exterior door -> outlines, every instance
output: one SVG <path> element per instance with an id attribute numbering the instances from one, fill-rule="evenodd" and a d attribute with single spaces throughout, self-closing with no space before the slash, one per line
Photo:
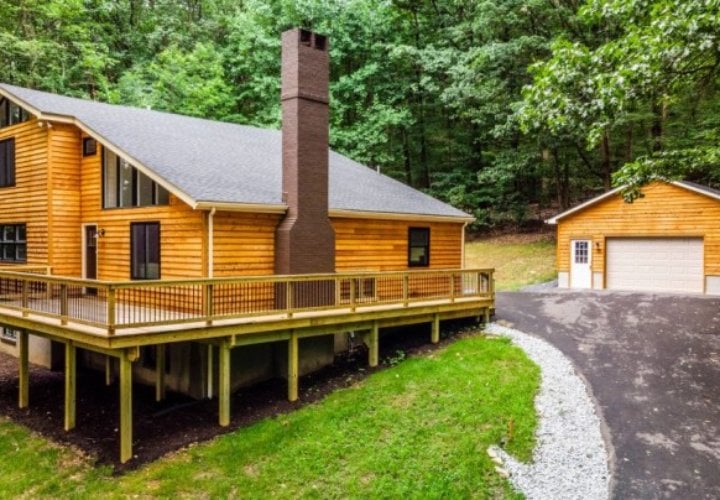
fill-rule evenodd
<path id="1" fill-rule="evenodd" d="M 571 261 L 570 284 L 571 288 L 579 288 L 584 289 L 591 288 L 592 284 L 591 255 L 591 240 L 571 240 Z"/>
<path id="2" fill-rule="evenodd" d="M 85 246 L 84 250 L 85 256 L 85 267 L 84 274 L 86 279 L 97 279 L 97 241 L 98 235 L 97 226 L 93 225 L 85 226 Z M 93 288 L 88 288 L 85 292 L 89 295 L 97 295 L 97 289 Z"/>

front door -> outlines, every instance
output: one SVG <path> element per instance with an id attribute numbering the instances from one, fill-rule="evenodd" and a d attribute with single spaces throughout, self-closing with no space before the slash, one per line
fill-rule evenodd
<path id="1" fill-rule="evenodd" d="M 84 250 L 85 254 L 85 279 L 97 279 L 97 239 L 98 235 L 97 226 L 93 225 L 85 226 L 85 246 Z M 98 289 L 92 288 L 88 288 L 85 292 L 89 295 L 96 295 Z"/>
<path id="2" fill-rule="evenodd" d="M 592 284 L 591 257 L 591 240 L 571 240 L 571 269 L 570 284 L 571 288 L 591 288 Z"/>

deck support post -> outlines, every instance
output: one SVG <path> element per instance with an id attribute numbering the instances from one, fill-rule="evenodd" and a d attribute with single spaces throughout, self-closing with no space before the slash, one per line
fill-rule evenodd
<path id="1" fill-rule="evenodd" d="M 18 407 L 21 409 L 27 408 L 29 404 L 29 335 L 27 330 L 21 330 L 19 337 L 19 386 Z"/>
<path id="2" fill-rule="evenodd" d="M 207 399 L 212 399 L 214 394 L 214 385 L 213 348 L 213 344 L 208 344 L 207 347 L 207 396 L 206 394 Z"/>
<path id="3" fill-rule="evenodd" d="M 370 367 L 377 367 L 379 362 L 379 329 L 378 322 L 374 321 L 371 328 L 368 338 L 368 358 L 369 356 L 368 363 Z"/>
<path id="4" fill-rule="evenodd" d="M 299 340 L 296 332 L 292 330 L 288 343 L 288 371 L 287 375 L 288 379 L 288 399 L 291 403 L 298 400 L 299 353 Z"/>
<path id="5" fill-rule="evenodd" d="M 440 319 L 439 314 L 434 314 L 432 322 L 431 339 L 431 343 L 435 344 L 439 343 L 440 337 Z"/>
<path id="6" fill-rule="evenodd" d="M 156 401 L 159 402 L 165 400 L 165 384 L 166 362 L 166 347 L 163 343 L 156 345 L 156 388 Z"/>
<path id="7" fill-rule="evenodd" d="M 69 431 L 75 428 L 76 422 L 76 347 L 71 341 L 65 342 L 65 397 L 64 420 L 64 430 Z"/>
<path id="8" fill-rule="evenodd" d="M 490 309 L 491 308 L 487 307 L 483 310 L 483 320 L 485 325 L 488 325 L 490 322 L 491 315 L 490 313 Z"/>
<path id="9" fill-rule="evenodd" d="M 113 372 L 113 359 L 110 355 L 106 355 L 105 362 L 105 382 L 106 386 L 112 386 L 114 373 Z"/>
<path id="10" fill-rule="evenodd" d="M 132 458 L 132 436 L 133 432 L 132 415 L 132 363 L 133 359 L 130 352 L 125 351 L 119 359 L 120 419 L 120 462 L 125 463 Z"/>
<path id="11" fill-rule="evenodd" d="M 218 389 L 219 411 L 219 425 L 226 428 L 230 423 L 230 406 L 231 384 L 231 350 L 229 340 L 225 339 L 220 343 L 219 350 L 219 366 Z"/>

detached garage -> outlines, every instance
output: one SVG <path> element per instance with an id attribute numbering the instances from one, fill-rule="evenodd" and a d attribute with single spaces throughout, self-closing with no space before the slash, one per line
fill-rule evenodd
<path id="1" fill-rule="evenodd" d="M 585 288 L 663 292 L 720 294 L 720 191 L 688 182 L 656 182 L 643 188 L 644 197 L 627 204 L 621 196 L 619 188 L 606 193 L 558 215 L 546 222 L 557 225 L 557 262 L 559 286 L 567 288 Z"/>

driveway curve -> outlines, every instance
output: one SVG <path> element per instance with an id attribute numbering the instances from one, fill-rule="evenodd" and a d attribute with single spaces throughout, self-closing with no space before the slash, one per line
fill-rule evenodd
<path id="1" fill-rule="evenodd" d="M 720 498 L 720 299 L 701 296 L 682 296 L 594 291 L 579 292 L 551 289 L 546 291 L 497 294 L 497 319 L 521 331 L 539 336 L 549 341 L 571 359 L 590 385 L 598 407 L 607 424 L 615 453 L 613 498 Z"/>

